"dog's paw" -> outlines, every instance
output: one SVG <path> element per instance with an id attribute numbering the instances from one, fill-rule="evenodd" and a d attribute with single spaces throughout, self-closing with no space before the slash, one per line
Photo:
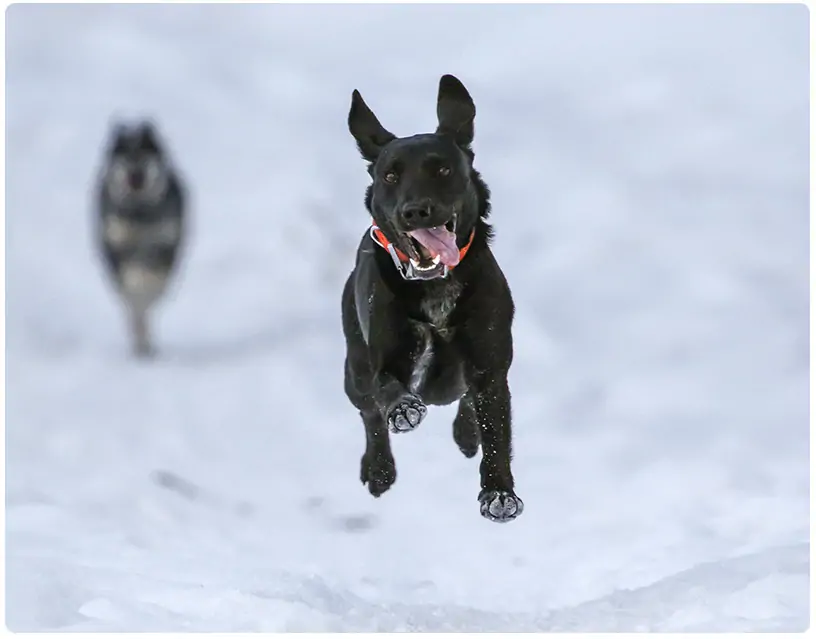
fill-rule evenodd
<path id="1" fill-rule="evenodd" d="M 389 412 L 387 418 L 387 422 L 389 429 L 392 433 L 400 433 L 412 431 L 418 426 L 427 414 L 427 407 L 417 398 L 413 396 L 407 396 L 394 405 Z"/>
<path id="2" fill-rule="evenodd" d="M 387 457 L 370 455 L 367 453 L 362 456 L 360 477 L 362 484 L 367 485 L 370 493 L 375 497 L 379 497 L 391 487 L 396 479 L 396 471 L 395 462 L 393 456 L 389 455 Z"/>
<path id="3" fill-rule="evenodd" d="M 157 354 L 156 349 L 149 343 L 138 342 L 132 348 L 132 353 L 135 358 L 145 360 L 154 359 Z"/>
<path id="4" fill-rule="evenodd" d="M 470 458 L 474 457 L 479 450 L 480 440 L 480 434 L 477 426 L 471 421 L 467 419 L 457 417 L 454 423 L 453 430 L 453 434 L 454 440 L 460 450 L 465 457 Z"/>
<path id="5" fill-rule="evenodd" d="M 482 516 L 491 521 L 499 523 L 505 523 L 513 520 L 523 513 L 524 507 L 523 501 L 517 496 L 510 492 L 495 490 L 483 490 L 479 497 L 480 505 L 480 512 Z"/>

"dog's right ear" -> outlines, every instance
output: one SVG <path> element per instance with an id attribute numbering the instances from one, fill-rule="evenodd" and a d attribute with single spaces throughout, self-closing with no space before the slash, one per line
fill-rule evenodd
<path id="1" fill-rule="evenodd" d="M 129 128 L 127 124 L 120 120 L 111 120 L 109 124 L 109 131 L 107 147 L 109 155 L 114 155 L 122 152 L 127 148 L 129 135 Z"/>
<path id="2" fill-rule="evenodd" d="M 360 93 L 355 89 L 352 95 L 352 100 L 348 118 L 348 124 L 350 132 L 355 139 L 360 152 L 364 159 L 370 162 L 375 162 L 383 147 L 397 137 L 385 129 L 371 110 L 364 101 Z"/>
<path id="3" fill-rule="evenodd" d="M 151 119 L 144 119 L 140 124 L 137 130 L 139 138 L 139 145 L 142 150 L 155 153 L 161 153 L 161 146 L 159 140 L 158 128 L 155 122 Z"/>

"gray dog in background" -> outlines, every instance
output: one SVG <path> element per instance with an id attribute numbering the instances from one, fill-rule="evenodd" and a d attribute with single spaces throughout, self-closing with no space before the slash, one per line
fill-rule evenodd
<path id="1" fill-rule="evenodd" d="M 155 353 L 149 325 L 149 312 L 164 294 L 170 278 L 176 267 L 185 235 L 185 212 L 187 196 L 184 185 L 169 161 L 155 127 L 151 122 L 143 121 L 130 126 L 121 123 L 114 126 L 98 186 L 97 213 L 97 237 L 105 266 L 126 308 L 133 351 L 137 356 L 144 357 Z"/>

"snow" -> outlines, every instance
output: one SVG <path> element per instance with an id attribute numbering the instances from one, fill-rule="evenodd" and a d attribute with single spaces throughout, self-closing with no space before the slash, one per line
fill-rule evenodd
<path id="1" fill-rule="evenodd" d="M 804 5 L 569 6 L 565 5 L 16 5 L 7 14 L 7 496 L 7 624 L 13 631 L 368 630 L 802 631 L 809 625 L 808 420 L 808 11 Z M 436 83 L 443 72 L 460 76 L 477 102 L 476 161 L 493 192 L 496 250 L 518 305 L 512 373 L 516 482 L 526 512 L 503 527 L 479 517 L 477 460 L 464 459 L 451 438 L 454 407 L 433 408 L 418 431 L 393 438 L 399 477 L 391 491 L 375 501 L 358 481 L 363 425 L 343 394 L 339 297 L 368 218 L 361 204 L 367 176 L 345 125 L 351 93 L 357 87 L 386 126 L 401 136 L 434 129 Z M 90 189 L 112 117 L 154 114 L 193 193 L 193 234 L 180 276 L 155 320 L 160 359 L 140 364 L 128 356 L 124 320 L 91 244 Z"/>

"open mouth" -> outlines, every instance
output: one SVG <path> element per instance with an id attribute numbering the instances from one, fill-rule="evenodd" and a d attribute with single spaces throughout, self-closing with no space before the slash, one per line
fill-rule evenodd
<path id="1" fill-rule="evenodd" d="M 421 272 L 432 271 L 438 268 L 440 264 L 451 267 L 459 263 L 459 249 L 456 242 L 456 220 L 455 215 L 450 221 L 443 225 L 411 231 L 406 234 L 406 246 L 408 255 L 414 269 Z"/>

